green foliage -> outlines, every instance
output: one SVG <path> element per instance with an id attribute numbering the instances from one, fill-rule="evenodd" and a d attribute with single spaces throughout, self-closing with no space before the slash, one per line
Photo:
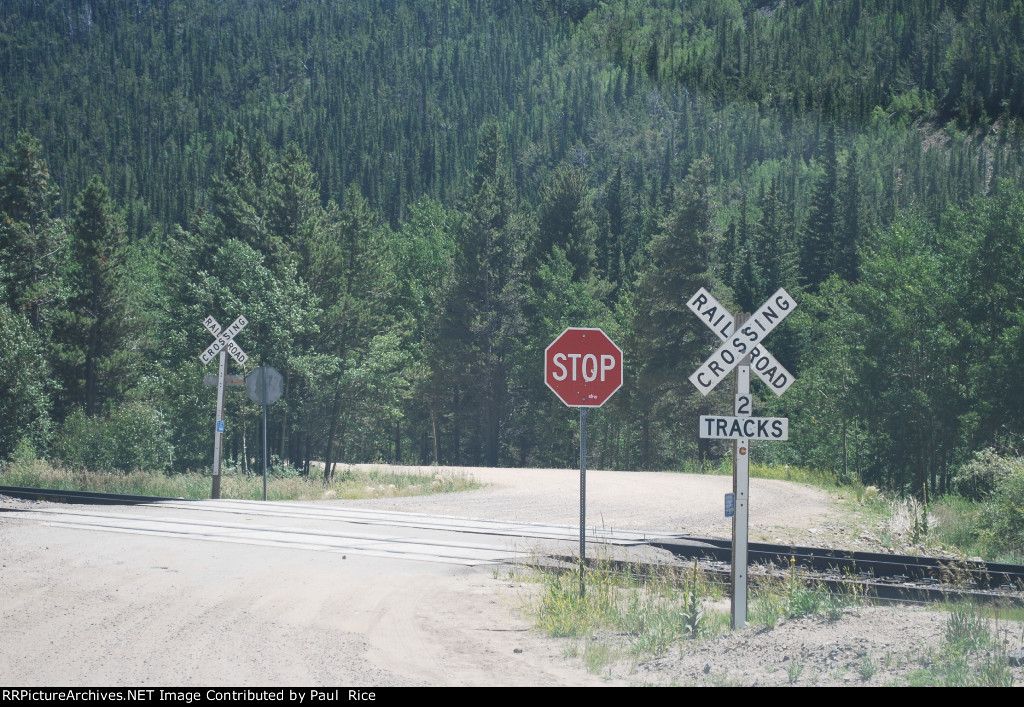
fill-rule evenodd
<path id="1" fill-rule="evenodd" d="M 990 555 L 1003 557 L 1018 563 L 1024 556 L 1024 462 L 1018 459 L 1011 473 L 996 485 L 983 506 L 979 517 L 980 539 Z"/>
<path id="2" fill-rule="evenodd" d="M 444 469 L 430 472 L 400 471 L 389 469 L 347 469 L 326 486 L 321 480 L 299 475 L 292 471 L 280 472 L 281 465 L 275 463 L 278 473 L 268 473 L 267 496 L 269 500 L 307 500 L 350 499 L 407 496 L 464 491 L 479 488 L 480 484 L 463 472 Z M 65 490 L 74 490 L 193 499 L 209 498 L 211 484 L 209 473 L 165 473 L 147 470 L 101 472 L 53 465 L 43 460 L 22 459 L 0 465 L 0 483 L 6 485 Z M 262 474 L 245 474 L 228 464 L 223 470 L 221 484 L 222 498 L 263 500 Z"/>
<path id="3" fill-rule="evenodd" d="M 67 418 L 58 433 L 54 454 L 70 467 L 101 472 L 162 471 L 170 467 L 173 453 L 168 429 L 161 414 L 149 405 L 141 403 L 129 403 L 117 407 L 107 416 L 89 417 L 79 409 Z"/>
<path id="4" fill-rule="evenodd" d="M 26 445 L 39 450 L 45 449 L 51 428 L 50 407 L 50 393 L 52 382 L 39 338 L 21 313 L 12 311 L 5 305 L 0 305 L 0 364 L 0 434 L 0 459 L 8 458 L 16 447 Z"/>
<path id="5" fill-rule="evenodd" d="M 1005 646 L 1000 637 L 997 623 L 994 629 L 989 619 L 985 617 L 979 607 L 969 604 L 953 604 L 949 610 L 943 645 L 928 661 L 929 666 L 912 672 L 908 677 L 908 683 L 912 686 L 977 687 L 1011 687 L 1015 683 L 1009 667 Z"/>
<path id="6" fill-rule="evenodd" d="M 991 496 L 996 487 L 1002 483 L 1020 467 L 1020 460 L 1000 455 L 993 449 L 984 449 L 975 453 L 969 462 L 964 464 L 955 472 L 952 485 L 952 490 L 964 498 L 975 500 L 983 499 Z"/>
<path id="7" fill-rule="evenodd" d="M 877 671 L 878 667 L 870 656 L 864 656 L 858 664 L 857 671 L 862 680 L 866 681 L 873 677 Z"/>
<path id="8" fill-rule="evenodd" d="M 823 587 L 807 581 L 795 566 L 791 566 L 784 578 L 760 579 L 751 593 L 750 612 L 750 622 L 773 629 L 780 620 L 823 613 L 830 622 L 840 619 L 845 608 L 857 604 L 858 597 L 847 594 L 830 592 Z"/>
<path id="9" fill-rule="evenodd" d="M 640 578 L 627 571 L 614 571 L 609 563 L 599 562 L 584 572 L 582 593 L 578 568 L 568 572 L 545 572 L 540 575 L 542 590 L 535 606 L 537 627 L 553 636 L 581 637 L 609 631 L 626 636 L 630 652 L 641 657 L 659 656 L 684 641 L 709 636 L 721 628 L 721 622 L 705 613 L 704 603 L 708 598 L 721 594 L 721 588 L 711 584 L 695 566 L 692 570 L 679 573 L 669 569 L 652 577 Z"/>
<path id="10" fill-rule="evenodd" d="M 804 665 L 796 661 L 791 661 L 787 668 L 787 675 L 789 684 L 794 685 L 799 681 L 804 669 Z"/>
<path id="11" fill-rule="evenodd" d="M 0 112 L 0 288 L 6 386 L 0 393 L 0 459 L 24 439 L 46 457 L 52 428 L 142 399 L 163 416 L 178 471 L 209 464 L 213 401 L 195 357 L 210 340 L 200 323 L 211 314 L 225 325 L 243 312 L 252 323 L 238 341 L 251 357 L 241 374 L 264 362 L 283 371 L 287 395 L 270 410 L 270 449 L 306 476 L 317 461 L 376 460 L 549 466 L 574 464 L 576 424 L 544 387 L 537 366 L 543 348 L 566 325 L 602 325 L 625 350 L 627 385 L 592 418 L 592 461 L 605 468 L 701 469 L 721 464 L 728 446 L 698 439 L 684 420 L 729 409 L 727 392 L 702 397 L 685 379 L 717 343 L 685 307 L 686 296 L 705 285 L 730 308 L 750 309 L 782 285 L 801 303 L 768 344 L 798 380 L 785 398 L 759 400 L 757 413 L 792 417 L 791 443 L 757 451 L 770 464 L 817 469 L 840 480 L 935 497 L 954 488 L 953 472 L 979 448 L 1013 453 L 1021 440 L 1024 352 L 1024 152 L 1023 15 L 1016 0 L 808 3 L 634 1 L 484 4 L 460 0 L 275 4 L 268 0 L 148 4 L 115 0 L 93 5 L 13 2 L 0 5 Z M 225 452 L 243 470 L 258 446 L 255 406 L 229 390 Z"/>

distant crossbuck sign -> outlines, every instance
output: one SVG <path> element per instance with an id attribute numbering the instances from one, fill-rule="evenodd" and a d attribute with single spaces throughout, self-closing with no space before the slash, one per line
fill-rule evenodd
<path id="1" fill-rule="evenodd" d="M 230 326 L 222 330 L 220 325 L 212 316 L 208 316 L 204 322 L 204 327 L 217 339 L 201 353 L 200 358 L 204 365 L 208 363 L 219 353 L 224 349 L 240 365 L 244 365 L 249 356 L 232 339 L 247 326 L 248 322 L 244 315 L 238 317 Z"/>
<path id="2" fill-rule="evenodd" d="M 782 287 L 766 301 L 737 332 L 733 332 L 733 317 L 706 289 L 701 288 L 686 305 L 723 340 L 722 344 L 689 379 L 703 395 L 707 395 L 748 354 L 751 358 L 751 366 L 756 374 L 780 397 L 794 380 L 792 375 L 772 357 L 760 342 L 770 332 L 796 307 L 796 303 Z"/>

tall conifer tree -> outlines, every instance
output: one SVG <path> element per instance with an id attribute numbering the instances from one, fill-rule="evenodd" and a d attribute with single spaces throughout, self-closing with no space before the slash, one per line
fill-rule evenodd
<path id="1" fill-rule="evenodd" d="M 801 276 L 807 287 L 813 291 L 835 270 L 837 261 L 836 252 L 840 221 L 840 211 L 838 197 L 838 168 L 836 152 L 834 125 L 829 124 L 822 147 L 820 159 L 824 171 L 814 187 L 808 220 L 805 226 L 800 247 Z"/>

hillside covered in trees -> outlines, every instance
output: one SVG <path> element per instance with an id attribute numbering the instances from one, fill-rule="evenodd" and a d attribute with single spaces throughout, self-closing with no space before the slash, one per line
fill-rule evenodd
<path id="1" fill-rule="evenodd" d="M 11 0 L 0 9 L 0 227 L 0 459 L 31 453 L 91 468 L 196 469 L 211 463 L 215 392 L 203 386 L 204 318 L 251 320 L 238 341 L 251 356 L 247 368 L 272 364 L 286 376 L 286 398 L 270 409 L 273 454 L 307 471 L 311 460 L 569 467 L 577 457 L 576 418 L 542 384 L 542 350 L 567 326 L 602 326 L 625 352 L 626 386 L 590 420 L 590 465 L 621 469 L 681 469 L 726 454 L 726 447 L 697 440 L 697 417 L 732 407 L 728 390 L 702 397 L 686 379 L 717 343 L 684 303 L 702 285 L 735 311 L 751 311 L 780 286 L 797 298 L 799 309 L 772 335 L 771 350 L 798 380 L 781 399 L 755 383 L 756 413 L 791 418 L 790 443 L 755 447 L 761 459 L 827 468 L 840 477 L 902 490 L 945 492 L 957 467 L 983 448 L 1019 454 L 1024 444 L 1024 7 L 1019 0 L 812 0 L 785 3 L 756 0 L 537 0 L 521 3 L 451 0 L 329 1 Z M 236 464 L 258 454 L 258 408 L 229 390 L 226 446 Z"/>

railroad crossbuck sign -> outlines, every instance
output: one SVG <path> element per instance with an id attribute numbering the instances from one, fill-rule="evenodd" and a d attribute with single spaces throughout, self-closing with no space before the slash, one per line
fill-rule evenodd
<path id="1" fill-rule="evenodd" d="M 754 371 L 777 395 L 781 395 L 793 381 L 793 376 L 769 354 L 760 342 L 770 332 L 796 307 L 796 303 L 782 287 L 762 305 L 738 331 L 733 331 L 733 316 L 702 287 L 688 303 L 688 307 L 723 340 L 722 344 L 689 379 L 703 395 L 707 395 L 748 354 Z"/>
<path id="2" fill-rule="evenodd" d="M 203 323 L 205 328 L 216 338 L 212 344 L 201 353 L 200 358 L 204 365 L 210 362 L 221 350 L 226 350 L 239 365 L 244 365 L 248 359 L 248 355 L 234 342 L 233 338 L 247 326 L 248 321 L 244 315 L 239 317 L 226 329 L 222 330 L 220 325 L 212 316 L 208 316 Z"/>
<path id="3" fill-rule="evenodd" d="M 741 628 L 746 625 L 747 603 L 747 558 L 749 510 L 749 445 L 752 440 L 788 440 L 788 418 L 752 418 L 752 397 L 749 390 L 750 368 L 779 396 L 793 383 L 793 376 L 767 352 L 761 340 L 796 308 L 796 302 L 781 287 L 749 318 L 735 317 L 702 287 L 686 305 L 724 341 L 689 379 L 705 396 L 732 370 L 736 370 L 736 388 L 734 416 L 700 416 L 699 437 L 703 439 L 734 439 L 733 464 L 733 493 L 726 496 L 726 515 L 733 518 L 732 570 L 732 628 Z"/>
<path id="4" fill-rule="evenodd" d="M 734 316 L 710 294 L 703 286 L 686 304 L 723 342 L 733 336 Z M 792 374 L 770 354 L 763 345 L 759 344 L 750 348 L 751 366 L 754 371 L 777 396 L 781 396 L 795 380 Z M 703 387 L 694 381 L 694 385 L 705 395 L 715 386 Z M 793 308 L 789 307 L 784 313 L 788 314 Z"/>
<path id="5" fill-rule="evenodd" d="M 202 324 L 216 339 L 199 355 L 204 366 L 219 355 L 219 367 L 216 379 L 217 391 L 216 426 L 214 450 L 212 498 L 220 499 L 220 480 L 222 445 L 222 437 L 225 431 L 224 416 L 224 397 L 225 385 L 228 384 L 226 373 L 226 352 L 240 365 L 244 365 L 249 356 L 234 341 L 234 337 L 244 329 L 249 323 L 244 315 L 238 317 L 231 325 L 223 330 L 213 316 L 208 316 Z"/>

